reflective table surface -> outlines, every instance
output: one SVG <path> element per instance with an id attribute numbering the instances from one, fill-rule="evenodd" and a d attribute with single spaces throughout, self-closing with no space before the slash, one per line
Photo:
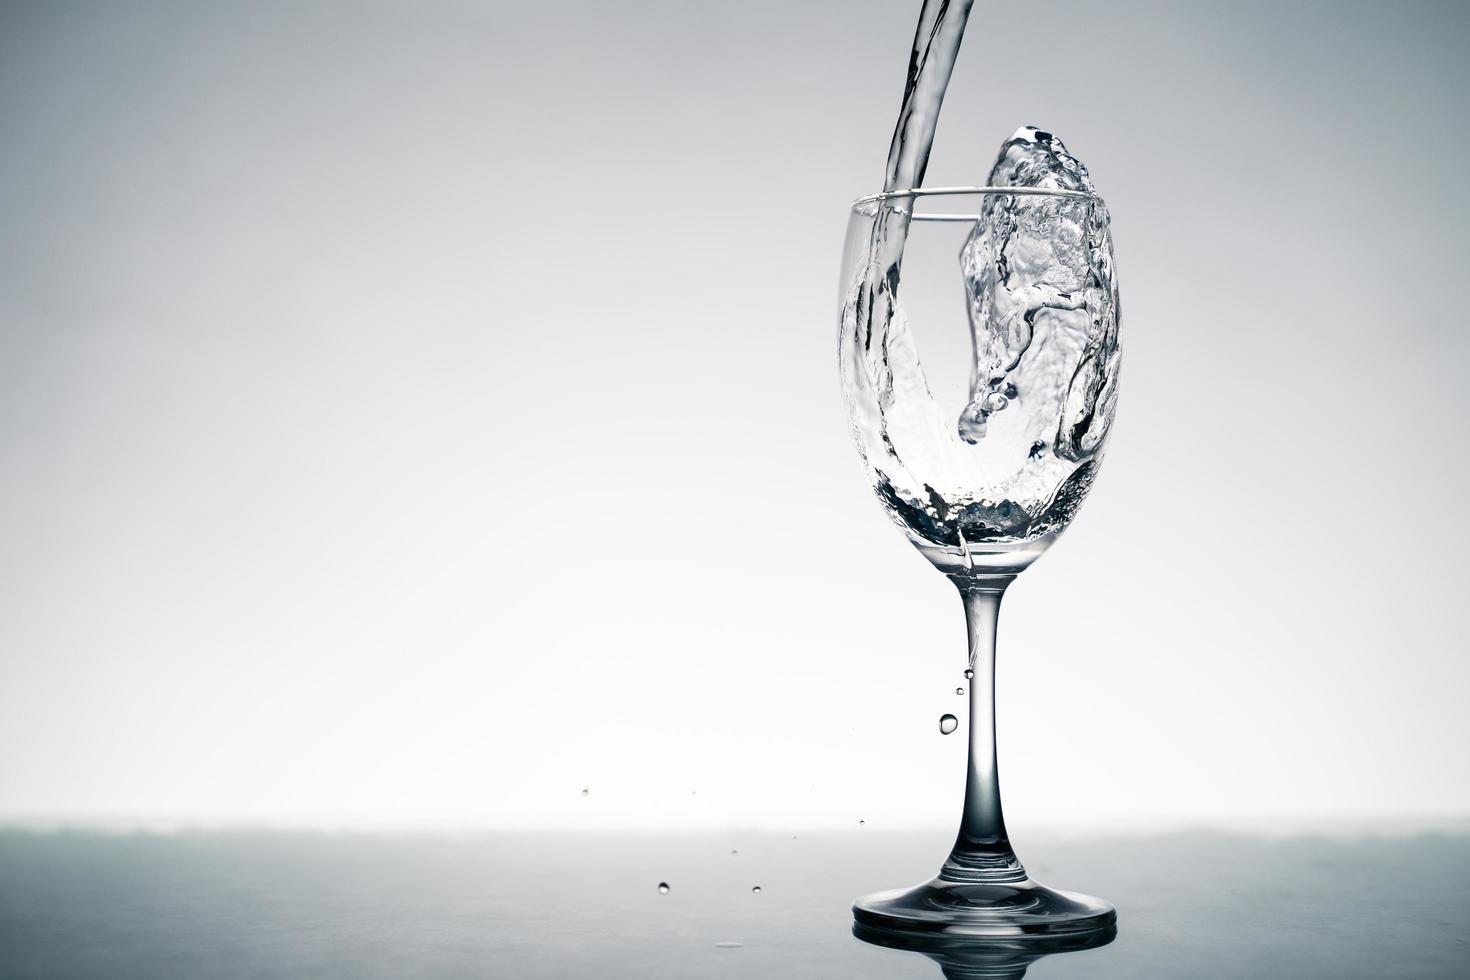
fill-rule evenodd
<path id="1" fill-rule="evenodd" d="M 823 833 L 710 833 L 683 835 L 403 835 L 209 832 L 169 834 L 0 831 L 0 978 L 352 977 L 605 978 L 779 978 L 1094 977 L 1470 977 L 1470 834 L 1458 832 L 1266 836 L 1197 831 L 1075 839 L 1022 839 L 1022 854 L 1036 878 L 1108 898 L 1118 909 L 1118 935 L 1104 946 L 1037 957 L 1003 949 L 962 950 L 937 958 L 862 942 L 852 934 L 851 901 L 865 892 L 916 882 L 932 873 L 948 842 L 944 834 L 887 832 L 871 826 Z"/>

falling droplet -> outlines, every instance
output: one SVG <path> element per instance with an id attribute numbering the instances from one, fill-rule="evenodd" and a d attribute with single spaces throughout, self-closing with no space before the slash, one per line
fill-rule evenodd
<path id="1" fill-rule="evenodd" d="M 974 670 L 967 668 L 964 672 L 965 680 L 972 680 L 974 676 Z"/>
<path id="2" fill-rule="evenodd" d="M 958 720 L 954 715 L 946 713 L 941 718 L 939 722 L 939 729 L 941 733 L 946 735 L 955 731 L 958 726 Z"/>
<path id="3" fill-rule="evenodd" d="M 585 797 L 589 796 L 590 792 L 589 788 L 584 787 L 581 791 L 581 796 Z"/>
<path id="4" fill-rule="evenodd" d="M 660 882 L 657 887 L 659 894 L 668 894 L 670 891 L 670 886 L 665 882 Z"/>
<path id="5" fill-rule="evenodd" d="M 955 692 L 957 696 L 958 695 L 963 696 L 964 692 L 964 687 L 957 687 Z"/>
<path id="6" fill-rule="evenodd" d="M 752 893 L 756 895 L 762 894 L 762 890 L 761 886 L 757 885 L 752 888 Z"/>

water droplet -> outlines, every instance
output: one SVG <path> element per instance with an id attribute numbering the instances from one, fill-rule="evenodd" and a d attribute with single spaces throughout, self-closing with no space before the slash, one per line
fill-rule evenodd
<path id="1" fill-rule="evenodd" d="M 738 854 L 738 850 L 732 849 L 730 852 L 731 855 L 736 855 Z"/>
<path id="2" fill-rule="evenodd" d="M 665 882 L 660 882 L 657 887 L 659 894 L 668 894 L 670 891 L 670 886 Z"/>
<path id="3" fill-rule="evenodd" d="M 939 729 L 941 733 L 946 735 L 955 731 L 958 726 L 958 720 L 954 715 L 946 713 L 941 718 L 939 722 Z"/>
<path id="4" fill-rule="evenodd" d="M 866 821 L 864 820 L 866 819 L 860 819 L 859 822 L 859 826 L 865 826 Z"/>
<path id="5" fill-rule="evenodd" d="M 590 792 L 589 788 L 584 787 L 581 791 L 581 796 L 585 797 L 589 796 Z"/>
<path id="6" fill-rule="evenodd" d="M 974 676 L 974 670 L 967 668 L 964 672 L 965 680 L 972 680 Z"/>
<path id="7" fill-rule="evenodd" d="M 756 895 L 762 894 L 762 890 L 761 886 L 757 885 L 752 888 L 752 893 Z"/>
<path id="8" fill-rule="evenodd" d="M 1003 394 L 1009 399 L 1014 399 L 1018 397 L 1018 391 L 1013 383 L 1008 383 L 1002 390 Z"/>
<path id="9" fill-rule="evenodd" d="M 1046 444 L 1042 441 L 1038 441 L 1034 441 L 1029 451 L 1029 458 L 1034 459 L 1040 459 L 1046 448 Z"/>
<path id="10" fill-rule="evenodd" d="M 957 687 L 955 691 L 956 695 L 963 696 L 964 692 L 964 687 Z"/>
<path id="11" fill-rule="evenodd" d="M 984 404 L 985 409 L 991 413 L 997 412 L 1005 408 L 1008 403 L 1007 397 L 999 391 L 993 391 L 985 397 Z"/>
<path id="12" fill-rule="evenodd" d="M 730 949 L 743 948 L 744 944 L 732 941 L 722 941 L 714 944 L 715 948 L 726 949 Z"/>

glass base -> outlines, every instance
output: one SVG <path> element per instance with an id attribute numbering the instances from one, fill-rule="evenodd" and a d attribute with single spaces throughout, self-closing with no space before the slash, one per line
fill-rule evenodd
<path id="1" fill-rule="evenodd" d="M 1116 911 L 1107 901 L 1080 894 L 1055 890 L 1025 877 L 1011 882 L 953 882 L 937 878 L 909 889 L 879 892 L 860 899 L 853 906 L 854 919 L 863 929 L 897 937 L 943 937 L 985 939 L 1008 939 L 1083 936 L 1115 929 Z"/>

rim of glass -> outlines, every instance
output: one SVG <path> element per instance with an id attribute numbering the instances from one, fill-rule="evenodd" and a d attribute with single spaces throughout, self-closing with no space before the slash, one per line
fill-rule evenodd
<path id="1" fill-rule="evenodd" d="M 965 187 L 913 188 L 879 193 L 862 197 L 852 202 L 850 208 L 853 213 L 869 217 L 877 213 L 882 203 L 891 200 L 911 200 L 924 197 L 977 196 L 1004 194 L 1019 196 L 1040 196 L 1066 198 L 1102 202 L 1101 197 L 1094 193 L 1072 190 L 1032 187 L 1012 187 L 973 186 Z M 975 214 L 956 214 L 910 211 L 909 215 L 912 220 L 931 221 L 976 222 L 980 216 Z M 902 212 L 901 206 L 892 209 Z"/>

